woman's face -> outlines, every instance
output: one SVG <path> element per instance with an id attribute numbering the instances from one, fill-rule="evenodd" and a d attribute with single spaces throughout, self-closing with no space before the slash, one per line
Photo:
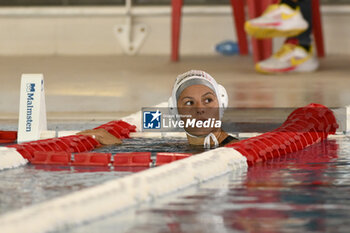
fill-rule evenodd
<path id="1" fill-rule="evenodd" d="M 219 105 L 217 97 L 214 91 L 208 87 L 204 85 L 193 85 L 184 89 L 184 90 L 180 95 L 178 99 L 177 104 L 178 111 L 180 115 L 187 115 L 191 117 L 181 117 L 182 120 L 186 122 L 187 119 L 196 119 L 196 121 L 205 121 L 212 118 L 212 121 L 219 120 Z M 216 128 L 208 127 L 210 128 L 199 127 L 201 128 L 193 127 L 185 128 L 187 132 L 193 135 L 200 136 L 208 135 L 209 133 L 217 130 Z"/>

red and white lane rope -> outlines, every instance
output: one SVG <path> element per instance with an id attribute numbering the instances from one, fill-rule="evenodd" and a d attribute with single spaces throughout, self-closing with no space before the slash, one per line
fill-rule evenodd
<path id="1" fill-rule="evenodd" d="M 346 130 L 347 113 L 338 111 L 334 112 L 322 105 L 316 104 L 312 104 L 299 108 L 292 112 L 282 126 L 275 130 L 258 136 L 243 140 L 228 146 L 234 148 L 242 153 L 248 159 L 248 163 L 251 164 L 300 150 L 312 144 L 327 138 L 328 135 L 333 134 L 338 127 L 338 123 Z M 126 166 L 142 166 L 133 160 L 143 160 L 137 153 L 126 155 L 119 154 L 113 155 L 107 153 L 93 154 L 84 153 L 92 150 L 100 146 L 99 142 L 92 137 L 80 135 L 72 135 L 68 136 L 41 140 L 23 143 L 9 146 L 10 148 L 14 148 L 26 159 L 30 162 L 37 164 L 83 165 Z M 122 120 L 110 122 L 97 127 L 105 129 L 110 133 L 120 139 L 129 138 L 131 133 L 135 133 L 138 127 Z M 6 156 L 0 156 L 0 169 L 15 167 L 25 163 L 15 160 L 11 165 Z M 123 119 L 139 125 L 138 119 L 140 114 L 137 113 Z M 175 161 L 175 153 L 170 160 L 168 157 L 168 161 Z M 145 158 L 142 167 L 150 158 Z M 116 162 L 126 160 L 124 164 Z"/>
<path id="2" fill-rule="evenodd" d="M 0 170 L 8 168 L 12 168 L 20 166 L 26 163 L 26 161 L 32 162 L 32 160 L 38 161 L 47 160 L 49 156 L 51 160 L 64 162 L 64 160 L 70 162 L 71 153 L 78 153 L 90 151 L 100 146 L 100 143 L 91 136 L 79 135 L 73 135 L 69 136 L 28 142 L 7 146 L 8 150 L 3 149 L 0 153 Z M 123 121 L 111 121 L 96 128 L 103 128 L 113 135 L 121 139 L 129 138 L 130 132 L 135 132 L 136 127 Z M 9 153 L 13 153 L 14 159 L 19 152 L 23 157 L 23 161 L 15 160 L 8 156 Z"/>

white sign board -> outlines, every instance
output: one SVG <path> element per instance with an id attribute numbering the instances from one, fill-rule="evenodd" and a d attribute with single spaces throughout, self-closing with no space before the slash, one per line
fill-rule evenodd
<path id="1" fill-rule="evenodd" d="M 45 101 L 44 82 L 43 74 L 23 74 L 21 79 L 20 102 L 19 116 L 18 133 L 18 142 L 23 142 L 28 141 L 39 140 L 41 132 L 47 130 L 46 111 Z"/>

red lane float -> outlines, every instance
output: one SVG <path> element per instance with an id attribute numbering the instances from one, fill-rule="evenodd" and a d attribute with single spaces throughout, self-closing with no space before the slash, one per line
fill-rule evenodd
<path id="1" fill-rule="evenodd" d="M 113 166 L 134 167 L 149 167 L 152 161 L 151 156 L 151 152 L 129 152 L 125 153 L 117 153 L 114 157 L 114 159 Z"/>
<path id="2" fill-rule="evenodd" d="M 34 153 L 34 157 L 32 158 L 31 163 L 37 165 L 55 165 L 78 166 L 110 166 L 111 160 L 111 153 L 77 153 L 72 157 L 70 152 L 63 151 L 55 152 L 49 152 L 39 151 Z"/>
<path id="3" fill-rule="evenodd" d="M 313 144 L 326 139 L 329 134 L 334 134 L 338 126 L 338 125 L 332 111 L 323 105 L 317 104 L 310 104 L 306 106 L 295 110 L 290 114 L 285 122 L 278 128 L 270 132 L 268 132 L 256 137 L 247 139 L 227 145 L 227 147 L 232 147 L 238 151 L 247 158 L 248 164 L 252 165 L 258 162 L 264 161 L 268 159 L 275 158 L 294 152 L 301 150 Z"/>
<path id="4" fill-rule="evenodd" d="M 80 153 L 72 154 L 66 151 L 36 151 L 31 159 L 31 163 L 35 165 L 54 165 L 77 166 L 103 166 L 110 167 L 108 166 L 119 167 L 150 167 L 152 163 L 151 152 L 138 152 L 116 153 L 113 157 L 111 153 Z M 192 155 L 188 153 L 180 153 L 158 152 L 156 159 L 156 167 L 165 164 L 170 163 L 174 161 L 186 158 Z"/>
<path id="5" fill-rule="evenodd" d="M 72 161 L 71 165 L 76 166 L 109 166 L 111 161 L 111 153 L 79 153 L 74 155 L 74 161 Z"/>
<path id="6" fill-rule="evenodd" d="M 17 132 L 15 131 L 0 131 L 0 144 L 4 144 L 11 143 L 15 141 L 16 141 L 17 137 Z"/>
<path id="7" fill-rule="evenodd" d="M 36 152 L 62 152 L 73 153 L 86 152 L 91 150 L 99 146 L 100 146 L 99 142 L 90 136 L 82 135 L 72 135 L 74 136 L 69 136 L 58 138 L 48 139 L 29 142 L 13 145 L 8 146 L 16 149 L 23 157 L 27 159 L 31 162 L 34 157 Z"/>
<path id="8" fill-rule="evenodd" d="M 34 156 L 31 161 L 32 164 L 39 164 L 48 165 L 46 164 L 53 165 L 69 165 L 71 160 L 71 154 L 68 152 L 63 151 L 57 152 L 50 152 L 38 151 L 34 153 Z"/>
<path id="9" fill-rule="evenodd" d="M 8 146 L 16 149 L 23 157 L 27 159 L 31 162 L 34 157 L 36 152 L 60 152 L 77 153 L 88 152 L 102 145 L 99 142 L 90 136 L 82 135 L 73 135 L 69 136 L 42 140 L 27 142 Z M 116 136 L 120 135 L 120 138 L 129 138 L 130 132 L 135 132 L 136 126 L 131 125 L 123 121 L 112 121 L 108 123 L 103 125 L 96 128 L 105 128 L 107 131 Z"/>
<path id="10" fill-rule="evenodd" d="M 193 154 L 187 153 L 174 153 L 162 152 L 158 152 L 156 158 L 156 166 L 158 166 L 182 159 L 186 158 L 192 155 Z"/>

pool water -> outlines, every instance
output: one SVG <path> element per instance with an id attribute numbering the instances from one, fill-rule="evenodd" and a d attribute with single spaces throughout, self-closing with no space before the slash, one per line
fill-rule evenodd
<path id="1" fill-rule="evenodd" d="M 59 232 L 79 233 L 84 232 L 126 232 L 130 233 L 157 232 L 259 232 L 350 232 L 350 138 L 345 137 L 336 139 L 330 139 L 307 148 L 302 151 L 250 167 L 247 174 L 237 176 L 233 173 L 221 177 L 165 198 L 153 203 L 146 205 L 96 221 Z"/>
<path id="2" fill-rule="evenodd" d="M 134 138 L 130 139 L 124 139 L 122 144 L 117 146 L 113 145 L 109 146 L 105 146 L 94 150 L 94 151 L 99 152 L 113 153 L 128 152 L 150 152 L 154 153 L 161 152 L 173 152 L 190 153 L 194 153 L 194 154 L 203 152 L 206 150 L 201 146 L 190 146 L 187 141 L 187 139 L 181 138 Z"/>

